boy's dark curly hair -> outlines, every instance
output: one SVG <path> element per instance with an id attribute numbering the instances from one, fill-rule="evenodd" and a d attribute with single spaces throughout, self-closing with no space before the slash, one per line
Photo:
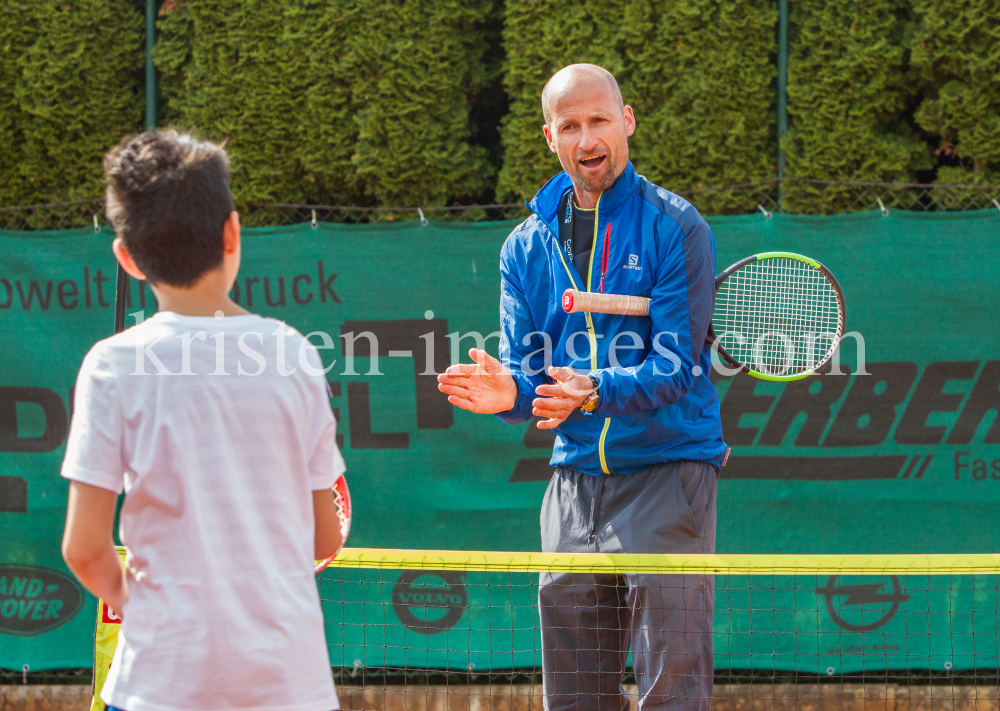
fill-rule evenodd
<path id="1" fill-rule="evenodd" d="M 146 132 L 125 138 L 104 157 L 104 168 L 107 178 L 107 216 L 138 266 L 150 281 L 177 286 L 191 286 L 201 275 L 221 264 L 223 256 L 223 225 L 235 206 L 229 187 L 228 157 L 222 147 L 172 130 Z"/>

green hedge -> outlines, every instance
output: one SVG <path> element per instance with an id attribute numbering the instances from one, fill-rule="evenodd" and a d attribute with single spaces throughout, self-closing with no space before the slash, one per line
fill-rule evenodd
<path id="1" fill-rule="evenodd" d="M 160 124 L 194 131 L 214 140 L 226 140 L 231 160 L 233 189 L 239 201 L 316 202 L 326 195 L 351 195 L 350 134 L 344 127 L 351 122 L 347 116 L 337 61 L 334 57 L 327 74 L 334 89 L 325 93 L 321 107 L 315 105 L 307 81 L 322 58 L 306 46 L 296 46 L 285 17 L 296 14 L 283 0 L 213 0 L 209 2 L 177 2 L 158 22 L 159 35 L 153 57 L 160 74 L 161 109 Z M 301 158 L 316 150 L 318 139 L 323 141 L 325 161 L 320 170 L 310 170 Z M 315 115 L 325 112 L 333 130 L 310 136 Z M 299 19 L 317 21 L 311 13 L 299 11 Z M 317 35 L 328 36 L 323 25 L 315 28 Z"/>
<path id="2" fill-rule="evenodd" d="M 907 3 L 902 0 L 869 0 L 849 3 L 824 0 L 797 0 L 790 4 L 790 48 L 788 94 L 790 129 L 782 144 L 787 157 L 787 176 L 814 179 L 914 182 L 918 170 L 931 168 L 928 147 L 918 138 L 916 129 L 907 119 L 907 109 L 916 79 L 908 68 Z M 877 204 L 861 205 L 855 204 L 856 189 L 791 183 L 785 187 L 783 208 L 790 212 L 834 213 L 847 210 L 877 208 Z"/>
<path id="3" fill-rule="evenodd" d="M 508 0 L 504 35 L 507 52 L 504 81 L 512 104 L 503 125 L 504 165 L 499 177 L 498 198 L 508 200 L 529 198 L 545 180 L 560 170 L 557 158 L 548 150 L 541 132 L 543 121 L 539 98 L 542 87 L 554 71 L 572 62 L 592 62 L 608 68 L 619 80 L 625 101 L 634 107 L 638 126 L 629 151 L 637 169 L 655 182 L 675 190 L 755 181 L 773 177 L 775 169 L 773 91 L 776 11 L 767 0 L 732 2 L 701 0 L 680 3 L 669 0 L 615 0 L 599 3 L 569 5 L 548 0 Z M 708 212 L 749 211 L 755 207 L 736 195 L 713 194 L 700 196 L 699 202 Z"/>
<path id="4" fill-rule="evenodd" d="M 491 3 L 450 0 L 383 2 L 372 0 L 180 0 L 161 21 L 155 60 L 163 74 L 162 89 L 166 104 L 165 122 L 227 140 L 233 166 L 233 187 L 238 201 L 320 202 L 338 204 L 436 205 L 476 199 L 487 189 L 493 171 L 484 148 L 470 143 L 469 113 L 472 100 L 489 76 L 480 58 L 485 50 L 482 24 L 492 8 Z"/>
<path id="5" fill-rule="evenodd" d="M 959 164 L 938 169 L 938 182 L 964 184 L 1000 183 L 1000 5 L 994 0 L 914 0 L 913 7 L 919 19 L 912 43 L 913 64 L 920 69 L 928 95 L 919 107 L 917 120 L 921 126 L 942 139 L 937 151 L 943 159 L 955 158 Z"/>
<path id="6" fill-rule="evenodd" d="M 102 155 L 125 134 L 141 129 L 143 116 L 142 81 L 143 20 L 132 0 L 79 0 L 55 2 L 51 0 L 0 0 L 0 199 L 0 205 L 18 205 L 88 198 L 103 193 Z"/>
<path id="7" fill-rule="evenodd" d="M 645 127 L 633 139 L 637 167 L 653 181 L 672 190 L 722 186 L 763 180 L 776 177 L 775 109 L 777 73 L 770 56 L 777 51 L 775 27 L 778 13 L 769 0 L 662 2 L 653 3 L 647 16 L 655 20 L 655 30 L 641 45 L 631 83 L 632 103 L 644 118 Z M 753 212 L 758 199 L 745 191 L 704 193 L 697 196 L 698 206 L 707 214 Z"/>
<path id="8" fill-rule="evenodd" d="M 436 205 L 528 198 L 560 167 L 541 136 L 540 90 L 551 74 L 569 62 L 592 61 L 615 73 L 639 123 L 630 147 L 637 169 L 662 186 L 683 191 L 775 178 L 775 68 L 777 11 L 774 0 L 618 0 L 589 4 L 525 0 L 170 0 L 161 12 L 155 60 L 160 74 L 160 122 L 228 142 L 237 200 L 372 205 Z M 788 177 L 879 181 L 1000 182 L 1000 17 L 995 0 L 871 0 L 865 3 L 792 2 L 789 89 L 790 130 L 784 141 Z M 89 197 L 102 193 L 100 156 L 125 133 L 142 130 L 144 21 L 137 0 L 0 0 L 0 204 L 14 205 Z M 873 207 L 855 202 L 857 191 L 798 183 L 784 185 L 785 210 L 824 213 Z M 701 193 L 695 200 L 708 213 L 750 212 L 759 198 L 740 191 Z"/>

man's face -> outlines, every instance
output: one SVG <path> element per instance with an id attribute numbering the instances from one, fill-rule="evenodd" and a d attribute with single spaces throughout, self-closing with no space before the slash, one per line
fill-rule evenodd
<path id="1" fill-rule="evenodd" d="M 558 155 L 561 164 L 577 188 L 590 193 L 598 193 L 611 187 L 625 168 L 628 160 L 628 148 L 627 137 L 635 132 L 635 120 L 631 107 L 626 106 L 622 109 L 618 96 L 607 82 L 596 79 L 585 82 L 574 82 L 554 92 L 549 104 L 548 122 L 543 128 L 550 149 Z"/>

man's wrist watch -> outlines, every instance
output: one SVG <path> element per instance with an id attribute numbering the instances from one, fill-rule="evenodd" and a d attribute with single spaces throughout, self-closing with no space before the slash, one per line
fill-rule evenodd
<path id="1" fill-rule="evenodd" d="M 597 409 L 599 402 L 599 380 L 592 375 L 588 376 L 593 384 L 593 390 L 588 394 L 579 407 L 580 410 L 585 413 L 592 413 Z"/>

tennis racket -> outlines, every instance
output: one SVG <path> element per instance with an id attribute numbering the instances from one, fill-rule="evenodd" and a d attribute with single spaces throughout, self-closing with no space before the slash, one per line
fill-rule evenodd
<path id="1" fill-rule="evenodd" d="M 830 270 L 815 260 L 789 252 L 767 252 L 748 257 L 732 265 L 715 278 L 715 308 L 706 340 L 719 358 L 733 368 L 764 380 L 787 381 L 808 377 L 823 368 L 834 355 L 845 332 L 846 306 L 842 289 Z M 567 290 L 563 296 L 563 308 L 567 313 L 583 312 L 638 316 L 648 315 L 650 299 L 642 297 Z"/>
<path id="2" fill-rule="evenodd" d="M 315 572 L 318 576 L 336 557 L 342 549 L 348 538 L 351 525 L 351 502 L 350 495 L 345 477 L 341 474 L 333 488 L 333 494 L 340 525 L 342 537 L 341 545 L 333 555 L 315 564 Z"/>

